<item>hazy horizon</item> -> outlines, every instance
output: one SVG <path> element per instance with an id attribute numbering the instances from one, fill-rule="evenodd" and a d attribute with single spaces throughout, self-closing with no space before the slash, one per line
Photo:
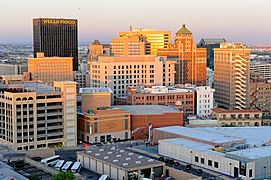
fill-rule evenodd
<path id="1" fill-rule="evenodd" d="M 224 38 L 228 41 L 250 44 L 271 44 L 271 15 L 270 11 L 271 5 L 271 0 L 204 0 L 191 0 L 189 1 L 179 0 L 97 0 L 84 1 L 82 0 L 60 0 L 56 1 L 50 0 L 45 1 L 35 0 L 0 0 L 0 20 L 1 24 L 0 33 L 0 43 L 9 43 L 32 42 L 32 19 L 36 17 L 53 17 L 74 18 L 78 19 L 79 25 L 79 42 L 92 42 L 94 39 L 98 39 L 102 42 L 109 42 L 113 37 L 117 37 L 119 31 L 128 31 L 130 26 L 137 28 L 137 27 L 172 31 L 172 39 L 175 33 L 184 23 L 192 31 L 196 44 L 202 37 L 211 38 Z"/>

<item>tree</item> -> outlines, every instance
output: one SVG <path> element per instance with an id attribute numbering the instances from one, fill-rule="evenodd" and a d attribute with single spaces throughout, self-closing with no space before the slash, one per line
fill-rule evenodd
<path id="1" fill-rule="evenodd" d="M 57 174 L 53 176 L 53 180 L 74 180 L 75 179 L 74 175 L 70 172 L 69 171 L 67 172 L 60 172 Z"/>

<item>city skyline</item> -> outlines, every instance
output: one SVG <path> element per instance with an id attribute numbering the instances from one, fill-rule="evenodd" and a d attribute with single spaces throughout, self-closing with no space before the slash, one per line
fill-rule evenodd
<path id="1" fill-rule="evenodd" d="M 150 0 L 128 1 L 121 0 L 115 1 L 104 0 L 98 1 L 66 1 L 62 0 L 56 1 L 48 0 L 47 2 L 30 0 L 26 3 L 18 0 L 0 0 L 0 20 L 3 26 L 0 30 L 0 43 L 7 42 L 32 42 L 32 19 L 36 17 L 52 17 L 75 18 L 79 20 L 79 42 L 90 42 L 97 38 L 102 42 L 108 42 L 120 32 L 129 30 L 130 26 L 137 28 L 147 28 L 161 30 L 171 31 L 173 36 L 184 23 L 192 31 L 196 44 L 202 37 L 211 38 L 225 38 L 229 41 L 240 42 L 247 44 L 271 44 L 271 40 L 270 35 L 271 25 L 267 23 L 271 16 L 268 10 L 271 6 L 270 0 L 250 0 L 245 2 L 241 0 L 236 1 L 232 0 L 218 2 L 214 0 L 198 1 L 200 0 L 184 1 L 179 1 L 175 0 L 167 1 L 159 0 L 154 2 Z"/>

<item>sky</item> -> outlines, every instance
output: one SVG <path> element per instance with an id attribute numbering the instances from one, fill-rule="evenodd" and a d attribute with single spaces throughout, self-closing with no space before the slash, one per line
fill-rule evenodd
<path id="1" fill-rule="evenodd" d="M 95 39 L 99 39 L 102 42 L 110 42 L 111 38 L 118 36 L 118 32 L 123 31 L 128 31 L 130 26 L 137 28 L 137 27 L 171 31 L 173 36 L 181 27 L 185 23 L 186 27 L 193 33 L 196 44 L 202 37 L 209 38 L 219 38 L 224 37 L 228 41 L 249 44 L 271 44 L 271 0 L 0 0 L 0 42 L 32 42 L 32 19 L 36 17 L 52 17 L 77 18 L 79 22 L 79 42 L 91 42 Z"/>

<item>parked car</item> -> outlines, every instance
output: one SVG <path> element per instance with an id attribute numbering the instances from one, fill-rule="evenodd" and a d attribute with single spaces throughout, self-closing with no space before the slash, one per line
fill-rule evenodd
<path id="1" fill-rule="evenodd" d="M 189 172 L 193 169 L 192 168 L 191 164 L 187 164 L 184 169 L 184 171 Z"/>
<path id="2" fill-rule="evenodd" d="M 174 165 L 175 161 L 171 159 L 170 161 L 169 159 L 169 164 L 172 165 Z"/>
<path id="3" fill-rule="evenodd" d="M 174 165 L 176 166 L 180 166 L 180 162 L 178 162 L 176 161 Z"/>
<path id="4" fill-rule="evenodd" d="M 165 160 L 165 158 L 161 156 L 157 159 L 160 161 L 164 162 Z"/>
<path id="5" fill-rule="evenodd" d="M 202 169 L 197 169 L 196 172 L 197 175 L 202 175 L 203 173 Z"/>

